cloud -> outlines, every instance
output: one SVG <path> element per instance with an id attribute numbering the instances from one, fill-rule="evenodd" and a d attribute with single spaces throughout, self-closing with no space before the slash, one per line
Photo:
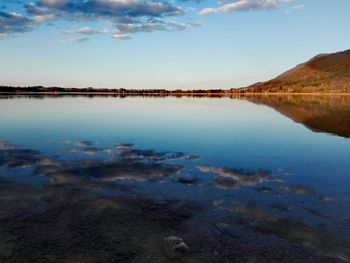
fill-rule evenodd
<path id="1" fill-rule="evenodd" d="M 122 40 L 126 40 L 131 39 L 127 34 L 123 33 L 117 33 L 113 35 L 112 38 L 114 40 L 118 41 Z"/>
<path id="2" fill-rule="evenodd" d="M 33 29 L 32 26 L 33 20 L 30 19 L 20 14 L 13 12 L 9 13 L 1 11 L 0 12 L 0 33 L 10 33 L 25 32 L 29 31 Z"/>
<path id="3" fill-rule="evenodd" d="M 203 25 L 199 22 L 185 23 L 181 23 L 174 20 L 151 19 L 151 20 L 145 22 L 125 23 L 121 23 L 116 25 L 118 31 L 116 35 L 113 36 L 113 39 L 117 40 L 121 40 L 120 37 L 124 35 L 133 34 L 142 32 L 165 31 L 180 31 L 195 27 L 199 27 Z"/>
<path id="4" fill-rule="evenodd" d="M 67 39 L 61 40 L 61 42 L 72 43 L 81 43 L 86 42 L 90 40 L 90 38 L 69 38 L 71 39 Z"/>
<path id="5" fill-rule="evenodd" d="M 298 5 L 291 7 L 286 10 L 286 13 L 291 13 L 304 8 L 306 6 L 304 5 Z"/>
<path id="6" fill-rule="evenodd" d="M 115 33 L 111 38 L 115 40 L 121 40 L 130 39 L 131 34 L 143 32 L 166 31 L 177 31 L 184 30 L 195 27 L 202 26 L 201 22 L 193 22 L 185 23 L 178 21 L 178 17 L 184 15 L 188 12 L 173 0 L 73 0 L 36 0 L 29 3 L 21 3 L 26 13 L 23 15 L 15 13 L 0 12 L 0 33 L 7 33 L 8 34 L 31 31 L 38 27 L 39 25 L 54 21 L 60 21 L 64 20 L 74 23 L 106 23 L 115 29 Z M 84 27 L 64 30 L 63 34 L 72 34 L 91 35 L 107 33 L 107 29 L 98 30 L 85 26 Z M 66 39 L 64 42 L 84 42 L 88 40 L 87 38 Z M 6 38 L 2 34 L 1 39 Z"/>
<path id="7" fill-rule="evenodd" d="M 83 16 L 85 17 L 106 18 L 114 20 L 116 19 L 125 17 L 134 18 L 145 16 L 154 17 L 168 16 L 175 15 L 179 15 L 184 13 L 183 9 L 165 1 L 152 1 L 130 0 L 95 0 L 79 1 L 57 0 L 41 0 L 27 5 L 27 11 L 30 13 L 43 13 L 52 12 L 70 14 Z"/>
<path id="8" fill-rule="evenodd" d="M 29 3 L 24 6 L 29 15 L 46 15 L 50 14 L 50 10 L 48 8 L 39 6 L 39 5 L 33 3 Z"/>
<path id="9" fill-rule="evenodd" d="M 33 21 L 37 23 L 43 23 L 51 21 L 55 19 L 55 16 L 51 14 L 46 14 L 48 15 L 39 15 L 33 16 Z"/>
<path id="10" fill-rule="evenodd" d="M 62 7 L 68 4 L 69 2 L 69 0 L 42 0 L 41 2 L 43 6 L 51 7 L 53 8 L 57 8 Z"/>
<path id="11" fill-rule="evenodd" d="M 79 34 L 88 35 L 101 34 L 106 33 L 109 31 L 106 29 L 96 30 L 89 27 L 81 27 L 83 28 L 75 29 L 71 29 L 63 31 L 62 33 L 67 34 Z"/>
<path id="12" fill-rule="evenodd" d="M 235 2 L 226 4 L 215 8 L 205 8 L 201 10 L 198 14 L 201 15 L 206 15 L 220 13 L 229 13 L 239 11 L 265 10 L 269 10 L 278 8 L 279 7 L 284 4 L 290 3 L 291 2 L 295 0 L 240 0 Z"/>
<path id="13" fill-rule="evenodd" d="M 202 27 L 204 24 L 198 21 L 194 21 L 196 22 L 189 23 L 190 26 L 195 27 Z"/>
<path id="14" fill-rule="evenodd" d="M 39 8 L 35 8 L 32 4 L 27 6 L 32 12 L 32 16 L 28 16 L 14 12 L 10 12 L 0 11 L 0 35 L 1 33 L 0 39 L 4 38 L 10 34 L 21 33 L 31 31 L 33 30 L 40 24 L 54 20 L 57 17 L 53 14 L 50 14 Z"/>

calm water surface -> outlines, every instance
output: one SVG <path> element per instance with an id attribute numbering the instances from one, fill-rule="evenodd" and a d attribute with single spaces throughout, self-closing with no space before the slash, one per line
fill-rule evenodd
<path id="1" fill-rule="evenodd" d="M 2 97 L 0 103 L 0 262 L 350 262 L 350 97 L 272 97 L 222 98 L 170 98 L 60 97 L 56 98 Z M 178 248 L 163 241 L 168 235 L 181 237 L 189 249 Z"/>

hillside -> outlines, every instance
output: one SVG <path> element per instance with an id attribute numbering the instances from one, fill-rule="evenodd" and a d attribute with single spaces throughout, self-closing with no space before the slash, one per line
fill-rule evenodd
<path id="1" fill-rule="evenodd" d="M 321 54 L 316 56 L 303 64 L 298 65 L 294 68 L 276 77 L 276 78 L 266 82 L 257 83 L 245 88 L 239 89 L 240 92 L 284 92 L 301 93 L 318 92 L 322 93 L 335 92 L 339 93 L 350 92 L 350 50 L 329 54 Z"/>

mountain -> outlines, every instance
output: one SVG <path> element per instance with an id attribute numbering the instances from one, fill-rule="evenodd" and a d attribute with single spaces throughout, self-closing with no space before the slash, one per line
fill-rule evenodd
<path id="1" fill-rule="evenodd" d="M 329 54 L 321 54 L 316 56 L 304 63 L 298 65 L 294 68 L 282 74 L 271 80 L 254 84 L 248 87 L 239 89 L 240 92 L 251 92 L 255 93 L 266 92 L 297 93 L 350 93 L 350 50 Z"/>

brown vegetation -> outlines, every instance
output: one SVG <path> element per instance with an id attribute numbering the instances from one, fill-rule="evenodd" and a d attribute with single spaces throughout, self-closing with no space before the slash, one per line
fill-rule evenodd
<path id="1" fill-rule="evenodd" d="M 264 92 L 283 93 L 350 93 L 350 50 L 345 51 L 331 54 L 322 54 L 315 57 L 305 63 L 301 64 L 290 70 L 269 81 L 256 83 L 246 88 L 243 88 L 236 90 L 244 93 L 260 93 Z"/>

